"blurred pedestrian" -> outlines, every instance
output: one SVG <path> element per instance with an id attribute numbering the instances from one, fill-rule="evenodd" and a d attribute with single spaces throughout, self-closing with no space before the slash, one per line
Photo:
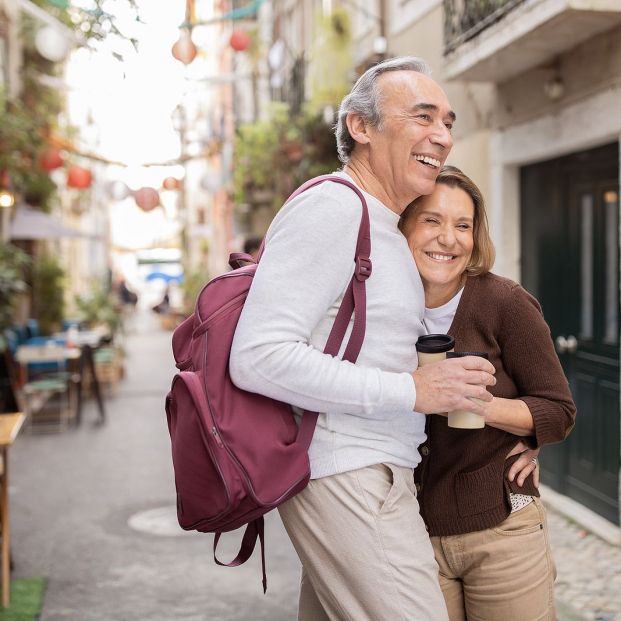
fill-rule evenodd
<path id="1" fill-rule="evenodd" d="M 260 237 L 250 237 L 245 240 L 243 248 L 243 252 L 252 256 L 256 260 L 261 244 L 262 240 Z"/>
<path id="2" fill-rule="evenodd" d="M 267 232 L 265 250 L 238 324 L 230 358 L 230 375 L 238 387 L 320 413 L 310 449 L 311 481 L 303 491 L 279 507 L 283 522 L 303 565 L 298 619 L 313 621 L 327 619 L 444 621 L 448 617 L 438 581 L 438 568 L 417 503 L 412 471 L 421 460 L 417 448 L 424 440 L 425 413 L 449 410 L 470 405 L 469 397 L 492 399 L 484 386 L 494 384 L 493 366 L 483 359 L 471 357 L 416 368 L 415 342 L 424 332 L 424 289 L 406 243 L 398 228 L 399 216 L 411 200 L 433 191 L 437 175 L 452 146 L 451 129 L 455 116 L 443 91 L 428 75 L 428 67 L 419 58 L 405 57 L 382 62 L 364 73 L 341 104 L 336 132 L 337 148 L 345 169 L 338 174 L 356 185 L 364 194 L 369 209 L 372 247 L 372 275 L 366 282 L 366 335 L 356 365 L 322 353 L 352 271 L 361 212 L 360 200 L 348 186 L 328 181 L 300 194 L 281 209 Z"/>
<path id="3" fill-rule="evenodd" d="M 152 310 L 158 314 L 167 314 L 170 310 L 170 287 L 171 286 L 167 285 L 162 299 L 159 303 L 152 307 Z"/>
<path id="4" fill-rule="evenodd" d="M 122 307 L 132 306 L 130 307 L 135 307 L 138 301 L 138 295 L 127 286 L 125 279 L 121 279 L 117 286 L 117 294 L 121 303 Z"/>
<path id="5" fill-rule="evenodd" d="M 427 441 L 423 450 L 423 460 L 416 470 L 422 515 L 428 527 L 440 573 L 440 581 L 451 621 L 555 620 L 553 583 L 555 575 L 544 508 L 539 498 L 536 453 L 526 452 L 521 437 L 533 448 L 563 440 L 574 426 L 575 405 L 538 302 L 517 283 L 490 273 L 494 257 L 483 197 L 474 182 L 456 167 L 446 166 L 439 173 L 433 193 L 415 200 L 402 214 L 401 224 L 425 287 L 425 325 L 430 333 L 450 333 L 461 351 L 485 351 L 495 368 L 497 384 L 490 389 L 495 398 L 483 405 L 484 429 L 450 429 L 444 416 L 427 416 Z"/>

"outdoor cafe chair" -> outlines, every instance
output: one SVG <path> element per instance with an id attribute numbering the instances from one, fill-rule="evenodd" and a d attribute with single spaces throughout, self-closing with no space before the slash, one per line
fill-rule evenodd
<path id="1" fill-rule="evenodd" d="M 68 369 L 68 352 L 65 346 L 51 341 L 44 345 L 21 346 L 16 353 L 16 359 L 25 370 L 25 382 L 20 390 L 23 403 L 23 410 L 27 417 L 26 427 L 27 431 L 33 431 L 35 427 L 39 430 L 51 430 L 55 427 L 59 430 L 66 428 L 75 415 L 75 393 L 74 386 L 77 381 L 77 376 Z M 33 376 L 29 369 L 33 366 L 39 367 L 37 374 Z"/>

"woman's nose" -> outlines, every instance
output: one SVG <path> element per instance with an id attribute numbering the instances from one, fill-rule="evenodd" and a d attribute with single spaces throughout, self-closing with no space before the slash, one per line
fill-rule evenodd
<path id="1" fill-rule="evenodd" d="M 443 227 L 438 237 L 438 241 L 443 245 L 448 246 L 452 246 L 455 242 L 455 236 L 452 227 Z"/>

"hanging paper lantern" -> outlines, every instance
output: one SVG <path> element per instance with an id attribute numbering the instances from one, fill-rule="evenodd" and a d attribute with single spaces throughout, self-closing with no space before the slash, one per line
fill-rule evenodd
<path id="1" fill-rule="evenodd" d="M 37 50 L 44 58 L 53 62 L 58 62 L 63 60 L 67 55 L 69 51 L 69 41 L 65 35 L 56 28 L 51 26 L 45 26 L 38 31 L 35 37 L 35 46 Z"/>
<path id="2" fill-rule="evenodd" d="M 120 201 L 125 199 L 129 195 L 130 191 L 127 185 L 122 181 L 118 180 L 110 183 L 108 189 L 110 196 L 115 200 Z"/>
<path id="3" fill-rule="evenodd" d="M 144 211 L 148 212 L 160 205 L 160 200 L 158 192 L 154 189 L 149 187 L 142 187 L 134 193 L 134 198 L 137 205 Z"/>
<path id="4" fill-rule="evenodd" d="M 222 178 L 219 172 L 211 170 L 205 174 L 201 180 L 200 184 L 202 188 L 208 192 L 212 193 L 216 193 L 222 189 Z"/>
<path id="5" fill-rule="evenodd" d="M 238 52 L 245 51 L 249 46 L 251 42 L 251 36 L 246 32 L 241 30 L 237 30 L 232 33 L 229 40 L 230 45 L 234 50 Z"/>
<path id="6" fill-rule="evenodd" d="M 85 189 L 91 186 L 92 180 L 92 173 L 88 170 L 79 166 L 72 166 L 68 169 L 67 176 L 67 186 L 72 188 Z"/>
<path id="7" fill-rule="evenodd" d="M 64 162 L 64 158 L 58 148 L 50 147 L 44 150 L 41 154 L 39 160 L 40 167 L 44 170 L 49 172 L 63 166 Z"/>
<path id="8" fill-rule="evenodd" d="M 174 177 L 169 177 L 165 178 L 162 184 L 164 189 L 169 190 L 175 190 L 179 189 L 180 185 L 180 181 Z"/>
<path id="9" fill-rule="evenodd" d="M 197 49 L 191 38 L 191 31 L 188 29 L 182 29 L 178 40 L 172 47 L 172 54 L 174 58 L 186 65 L 190 64 L 193 61 L 197 54 Z"/>

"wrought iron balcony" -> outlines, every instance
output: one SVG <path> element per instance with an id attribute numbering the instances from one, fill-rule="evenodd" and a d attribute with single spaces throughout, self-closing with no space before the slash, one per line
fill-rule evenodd
<path id="1" fill-rule="evenodd" d="M 490 26 L 497 22 L 518 5 L 522 4 L 526 0 L 444 0 L 444 29 L 445 55 L 450 53 L 463 43 L 471 39 Z"/>

